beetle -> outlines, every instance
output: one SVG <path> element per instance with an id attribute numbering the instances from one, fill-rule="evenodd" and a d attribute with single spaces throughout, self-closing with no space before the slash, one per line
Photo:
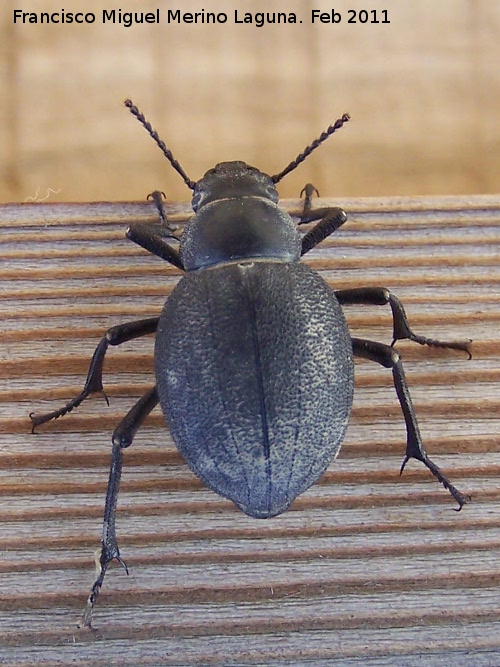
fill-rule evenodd
<path id="1" fill-rule="evenodd" d="M 192 192 L 193 213 L 179 239 L 164 210 L 162 193 L 155 191 L 151 196 L 160 218 L 158 223 L 134 223 L 127 229 L 126 237 L 185 272 L 168 299 L 160 316 L 110 327 L 96 347 L 82 392 L 60 409 L 42 415 L 30 414 L 32 428 L 70 412 L 92 393 L 103 392 L 103 363 L 107 348 L 155 332 L 155 384 L 135 404 L 114 430 L 98 575 L 92 587 L 83 618 L 84 625 L 91 627 L 92 612 L 111 561 L 116 560 L 128 571 L 117 545 L 115 519 L 123 454 L 147 416 L 159 402 L 178 449 L 194 473 L 212 490 L 234 502 L 248 516 L 267 519 L 285 511 L 298 495 L 314 484 L 339 452 L 347 427 L 353 399 L 354 355 L 373 361 L 391 370 L 407 431 L 406 453 L 400 472 L 411 457 L 420 460 L 454 497 L 460 510 L 470 497 L 458 490 L 425 452 L 400 357 L 393 344 L 404 338 L 426 345 L 469 351 L 469 342 L 446 342 L 419 335 L 412 331 L 402 303 L 387 288 L 372 287 L 332 290 L 323 279 L 299 259 L 345 223 L 348 218 L 342 208 L 312 208 L 312 200 L 317 191 L 310 183 L 303 189 L 304 203 L 298 224 L 317 223 L 302 237 L 292 217 L 280 208 L 276 184 L 350 119 L 345 113 L 281 171 L 272 177 L 241 161 L 223 162 L 208 170 L 200 180 L 192 182 L 139 109 L 128 99 L 124 103 L 150 135 Z M 390 305 L 393 318 L 392 345 L 351 337 L 341 307 L 347 304 Z"/>

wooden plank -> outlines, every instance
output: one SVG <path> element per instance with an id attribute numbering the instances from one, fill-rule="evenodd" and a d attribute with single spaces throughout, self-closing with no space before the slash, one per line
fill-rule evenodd
<path id="1" fill-rule="evenodd" d="M 88 400 L 78 410 L 30 435 L 28 412 L 53 409 L 78 392 L 95 345 L 107 326 L 158 313 L 181 273 L 126 241 L 123 234 L 128 221 L 154 219 L 150 203 L 36 204 L 0 206 L 2 343 L 0 362 L 0 663 L 22 665 L 191 665 L 358 664 L 375 665 L 493 665 L 500 660 L 499 555 L 500 549 L 499 346 L 498 337 L 500 289 L 499 244 L 500 199 L 492 196 L 449 198 L 334 200 L 349 212 L 350 221 L 306 259 L 334 288 L 385 284 L 400 297 L 417 332 L 447 339 L 473 339 L 471 362 L 461 353 L 429 349 L 403 342 L 399 344 L 428 452 L 474 500 L 457 515 L 452 499 L 416 461 L 409 464 L 402 477 L 397 474 L 404 452 L 405 430 L 388 371 L 364 362 L 357 364 L 355 405 L 345 444 L 323 478 L 280 517 L 267 521 L 254 521 L 202 486 L 179 457 L 159 410 L 155 410 L 126 456 L 117 532 L 131 574 L 110 570 L 95 615 L 95 633 L 77 627 L 93 575 L 93 552 L 98 548 L 113 425 L 152 381 L 152 337 L 110 350 L 106 362 L 106 386 L 110 407 L 98 396 Z M 384 308 L 352 307 L 345 309 L 353 333 L 389 343 L 391 337 L 391 314 Z M 172 203 L 169 212 L 181 227 L 190 207 Z M 299 202 L 284 201 L 287 210 L 297 210 Z"/>

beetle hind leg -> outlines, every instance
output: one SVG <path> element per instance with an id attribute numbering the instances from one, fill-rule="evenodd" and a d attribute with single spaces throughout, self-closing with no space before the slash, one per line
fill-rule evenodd
<path id="1" fill-rule="evenodd" d="M 401 301 L 385 287 L 363 287 L 335 291 L 335 295 L 341 305 L 352 305 L 356 304 L 377 305 L 384 305 L 389 304 L 391 308 L 393 317 L 393 339 L 391 343 L 391 348 L 399 340 L 407 339 L 416 342 L 421 345 L 459 350 L 464 351 L 468 354 L 469 359 L 472 357 L 470 349 L 471 340 L 465 341 L 443 341 L 414 333 L 409 323 L 408 318 L 403 305 Z"/>
<path id="2" fill-rule="evenodd" d="M 352 342 L 354 355 L 376 362 L 392 370 L 395 388 L 403 413 L 406 425 L 407 437 L 406 455 L 400 470 L 401 474 L 409 459 L 414 458 L 422 462 L 451 494 L 459 504 L 458 512 L 471 498 L 457 489 L 440 469 L 428 456 L 422 441 L 413 404 L 410 395 L 401 360 L 399 354 L 390 346 L 380 343 L 363 339 L 353 338 Z"/>
<path id="3" fill-rule="evenodd" d="M 91 627 L 92 613 L 101 589 L 108 568 L 113 560 L 117 560 L 128 574 L 128 569 L 120 554 L 116 537 L 116 511 L 123 461 L 123 450 L 131 445 L 136 432 L 159 401 L 156 386 L 143 395 L 116 427 L 112 437 L 112 452 L 108 485 L 105 506 L 100 558 L 97 562 L 97 577 L 91 589 L 81 623 L 86 627 Z"/>

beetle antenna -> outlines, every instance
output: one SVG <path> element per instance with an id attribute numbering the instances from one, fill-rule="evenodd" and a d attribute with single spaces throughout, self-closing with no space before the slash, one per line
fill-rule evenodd
<path id="1" fill-rule="evenodd" d="M 180 175 L 187 186 L 192 190 L 194 190 L 196 183 L 189 178 L 177 160 L 174 158 L 172 153 L 161 139 L 157 133 L 139 110 L 130 99 L 126 99 L 124 104 L 143 126 L 154 140 L 172 166 Z"/>
<path id="2" fill-rule="evenodd" d="M 334 124 L 330 126 L 315 140 L 308 146 L 291 162 L 279 173 L 271 176 L 272 181 L 275 183 L 279 182 L 283 177 L 292 171 L 301 163 L 332 134 L 350 120 L 350 114 L 344 113 L 341 118 L 336 120 Z"/>

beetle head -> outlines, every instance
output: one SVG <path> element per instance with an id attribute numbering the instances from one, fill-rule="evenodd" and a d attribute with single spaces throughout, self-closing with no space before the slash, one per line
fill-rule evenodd
<path id="1" fill-rule="evenodd" d="M 196 184 L 193 191 L 192 206 L 195 212 L 202 206 L 214 201 L 247 197 L 260 197 L 278 203 L 279 196 L 271 177 L 242 161 L 220 162 L 213 168 L 207 171 L 203 177 Z"/>

